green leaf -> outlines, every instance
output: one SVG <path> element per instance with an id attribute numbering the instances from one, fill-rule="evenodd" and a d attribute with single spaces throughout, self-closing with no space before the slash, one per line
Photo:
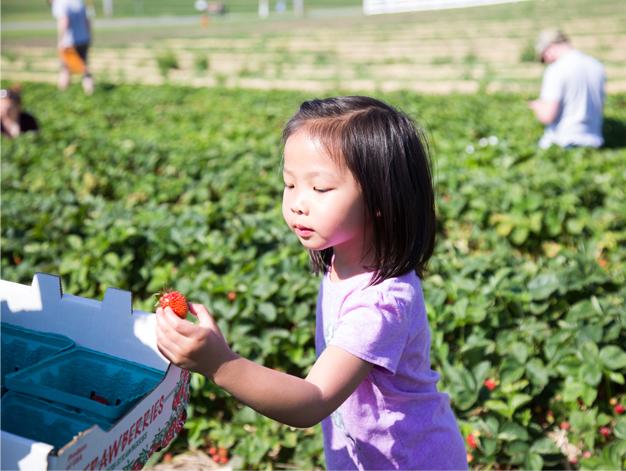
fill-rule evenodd
<path id="1" fill-rule="evenodd" d="M 536 385 L 543 386 L 547 384 L 549 380 L 549 370 L 545 366 L 542 361 L 538 358 L 533 358 L 527 363 L 526 368 L 527 375 L 529 379 L 532 383 Z"/>
<path id="2" fill-rule="evenodd" d="M 592 386 L 596 386 L 600 382 L 602 378 L 602 371 L 600 367 L 597 363 L 584 363 L 581 368 L 579 377 L 587 384 Z"/>
<path id="3" fill-rule="evenodd" d="M 533 397 L 527 394 L 514 394 L 509 401 L 511 409 L 514 411 L 521 407 L 523 405 L 531 401 Z"/>
<path id="4" fill-rule="evenodd" d="M 514 342 L 510 347 L 510 351 L 513 356 L 520 364 L 524 364 L 528 357 L 528 347 L 525 343 L 519 342 Z"/>
<path id="5" fill-rule="evenodd" d="M 613 345 L 609 345 L 602 348 L 599 355 L 602 363 L 610 370 L 620 370 L 626 368 L 626 353 L 622 349 L 617 346 Z"/>
<path id="6" fill-rule="evenodd" d="M 510 441 L 517 440 L 526 441 L 528 438 L 528 433 L 525 428 L 516 423 L 508 422 L 502 425 L 498 434 L 498 438 L 505 441 Z"/>
<path id="7" fill-rule="evenodd" d="M 543 465 L 544 463 L 543 459 L 539 454 L 530 452 L 526 456 L 524 462 L 524 468 L 530 470 L 539 470 L 543 469 Z"/>
<path id="8" fill-rule="evenodd" d="M 496 439 L 490 438 L 484 437 L 486 438 L 481 438 L 481 446 L 484 451 L 485 456 L 492 456 L 496 453 L 497 447 L 498 444 Z"/>
<path id="9" fill-rule="evenodd" d="M 276 307 L 272 303 L 260 302 L 257 308 L 260 315 L 264 317 L 266 321 L 272 322 L 276 319 L 277 313 Z"/>
<path id="10" fill-rule="evenodd" d="M 617 420 L 613 431 L 615 436 L 620 439 L 625 440 L 626 440 L 626 417 L 623 416 L 617 419 Z"/>
<path id="11" fill-rule="evenodd" d="M 529 446 L 527 442 L 516 440 L 505 444 L 504 449 L 505 453 L 510 456 L 510 462 L 513 464 L 519 464 L 523 463 L 528 452 Z"/>
<path id="12" fill-rule="evenodd" d="M 524 243 L 528 239 L 529 233 L 529 228 L 521 226 L 516 226 L 510 235 L 511 239 L 515 244 L 520 245 Z"/>
<path id="13" fill-rule="evenodd" d="M 509 405 L 501 400 L 487 400 L 484 404 L 486 408 L 507 417 L 509 416 Z"/>
<path id="14" fill-rule="evenodd" d="M 585 387 L 583 383 L 577 380 L 572 377 L 567 377 L 565 381 L 562 395 L 564 401 L 574 401 L 581 397 L 585 389 Z"/>
<path id="15" fill-rule="evenodd" d="M 538 300 L 546 299 L 559 288 L 559 281 L 556 275 L 552 273 L 548 273 L 539 276 L 535 278 L 528 283 L 528 288 L 533 299 Z"/>
<path id="16" fill-rule="evenodd" d="M 485 379 L 487 378 L 489 369 L 491 368 L 491 363 L 487 361 L 483 361 L 476 365 L 472 370 L 476 385 L 482 384 Z"/>
<path id="17" fill-rule="evenodd" d="M 549 438 L 545 437 L 539 439 L 535 441 L 531 447 L 531 452 L 537 453 L 542 455 L 549 454 L 559 453 L 559 450 L 553 440 Z"/>
<path id="18" fill-rule="evenodd" d="M 499 375 L 502 383 L 510 383 L 514 382 L 518 380 L 523 376 L 525 369 L 524 365 L 521 364 L 514 359 L 510 357 L 506 357 L 502 364 L 500 368 Z"/>

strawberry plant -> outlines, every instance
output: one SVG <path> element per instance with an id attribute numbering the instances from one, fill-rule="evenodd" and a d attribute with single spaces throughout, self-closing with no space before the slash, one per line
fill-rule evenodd
<path id="1" fill-rule="evenodd" d="M 608 147 L 601 149 L 536 149 L 541 130 L 525 106 L 526 95 L 426 96 L 405 92 L 380 96 L 416 117 L 431 140 L 439 219 L 437 248 L 423 285 L 432 329 L 432 362 L 443 378 L 439 386 L 449 394 L 464 435 L 472 468 L 623 469 L 626 455 L 626 351 L 626 197 L 625 95 L 609 95 L 605 115 Z M 48 84 L 25 84 L 29 108 L 42 124 L 42 133 L 2 141 L 2 188 L 1 244 L 2 278 L 28 284 L 37 270 L 61 275 L 66 292 L 100 299 L 109 286 L 133 291 L 135 309 L 154 310 L 151 294 L 165 286 L 174 286 L 192 302 L 207 304 L 236 352 L 268 366 L 303 376 L 314 360 L 314 307 L 319 279 L 309 274 L 307 256 L 281 218 L 280 135 L 282 125 L 307 94 L 297 92 L 196 89 L 177 87 L 103 86 L 87 99 L 77 88 L 60 95 Z M 215 448 L 217 461 L 239 457 L 248 469 L 288 466 L 307 469 L 324 466 L 319 427 L 298 431 L 263 418 L 196 374 L 185 429 L 172 448 Z"/>

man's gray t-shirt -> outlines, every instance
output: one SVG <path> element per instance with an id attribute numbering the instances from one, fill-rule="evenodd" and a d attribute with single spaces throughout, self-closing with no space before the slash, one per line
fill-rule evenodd
<path id="1" fill-rule="evenodd" d="M 602 129 L 605 94 L 604 88 L 606 79 L 603 65 L 595 59 L 576 50 L 572 49 L 546 68 L 541 89 L 541 100 L 558 101 L 560 106 L 560 111 L 554 122 L 547 126 L 539 145 L 545 148 L 553 144 L 564 147 L 572 145 L 579 146 L 599 147 L 603 144 Z"/>

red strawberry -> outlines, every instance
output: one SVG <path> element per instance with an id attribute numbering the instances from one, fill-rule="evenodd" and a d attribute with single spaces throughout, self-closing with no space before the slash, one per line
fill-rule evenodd
<path id="1" fill-rule="evenodd" d="M 491 378 L 489 378 L 484 381 L 484 385 L 489 391 L 493 391 L 497 386 L 497 384 L 495 380 Z"/>
<path id="2" fill-rule="evenodd" d="M 185 319 L 187 314 L 188 310 L 187 300 L 184 295 L 177 291 L 167 291 L 160 296 L 159 301 L 160 306 L 164 309 L 169 306 L 178 317 Z"/>
<path id="3" fill-rule="evenodd" d="M 614 406 L 614 410 L 616 414 L 620 415 L 624 413 L 626 409 L 625 408 L 623 405 L 618 403 Z"/>

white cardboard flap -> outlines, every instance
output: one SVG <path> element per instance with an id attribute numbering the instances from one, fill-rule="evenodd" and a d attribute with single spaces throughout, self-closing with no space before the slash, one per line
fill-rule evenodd
<path id="1" fill-rule="evenodd" d="M 4 322 L 45 332 L 61 334 L 69 337 L 81 346 L 139 363 L 165 371 L 169 362 L 161 355 L 156 346 L 155 316 L 150 313 L 132 310 L 132 297 L 130 292 L 112 288 L 107 289 L 102 302 L 62 293 L 61 281 L 58 276 L 40 273 L 35 273 L 31 286 L 0 280 L 1 317 Z"/>

